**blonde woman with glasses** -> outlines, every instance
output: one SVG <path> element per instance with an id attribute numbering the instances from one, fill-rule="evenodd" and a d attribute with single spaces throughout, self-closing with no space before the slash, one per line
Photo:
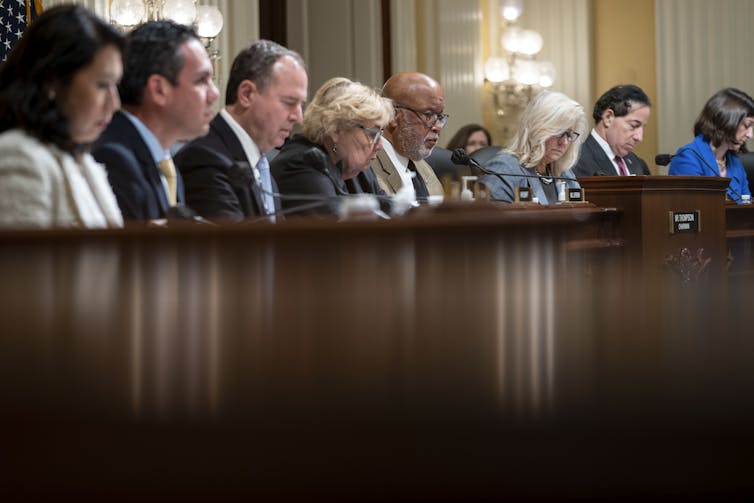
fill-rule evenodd
<path id="1" fill-rule="evenodd" d="M 587 130 L 587 122 L 586 115 L 582 106 L 564 94 L 558 92 L 544 91 L 533 98 L 521 115 L 519 127 L 509 148 L 503 150 L 485 164 L 484 168 L 491 173 L 485 175 L 480 178 L 489 188 L 493 201 L 514 202 L 516 187 L 530 187 L 533 195 L 542 205 L 558 203 L 558 182 L 563 181 L 567 188 L 579 188 L 578 182 L 571 170 L 576 161 Z"/>
<path id="2" fill-rule="evenodd" d="M 294 135 L 283 147 L 271 163 L 271 171 L 281 192 L 283 209 L 286 213 L 307 214 L 337 214 L 339 197 L 360 193 L 383 194 L 369 165 L 382 147 L 381 139 L 383 130 L 395 112 L 390 100 L 381 96 L 373 89 L 345 78 L 338 77 L 329 80 L 318 90 L 304 113 L 301 134 Z"/>

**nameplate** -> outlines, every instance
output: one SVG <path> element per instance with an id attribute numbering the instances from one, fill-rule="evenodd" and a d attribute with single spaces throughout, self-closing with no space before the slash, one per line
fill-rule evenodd
<path id="1" fill-rule="evenodd" d="M 567 201 L 572 202 L 584 202 L 584 196 L 583 189 L 579 188 L 566 188 L 566 197 Z"/>
<path id="2" fill-rule="evenodd" d="M 515 187 L 515 202 L 531 202 L 533 195 L 531 188 L 527 187 Z"/>
<path id="3" fill-rule="evenodd" d="M 673 211 L 669 212 L 670 224 L 670 234 L 683 233 L 697 233 L 701 230 L 700 215 L 700 210 L 692 210 L 690 211 L 681 211 L 677 212 Z"/>

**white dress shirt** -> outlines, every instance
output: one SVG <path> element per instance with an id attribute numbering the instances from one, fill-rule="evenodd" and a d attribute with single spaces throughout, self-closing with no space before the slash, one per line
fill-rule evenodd
<path id="1" fill-rule="evenodd" d="M 227 110 L 223 108 L 219 113 L 223 118 L 237 137 L 243 149 L 245 155 L 253 171 L 255 179 L 260 184 L 260 177 L 259 172 L 256 166 L 262 154 L 259 148 L 249 135 L 235 120 Z"/>
<path id="2" fill-rule="evenodd" d="M 396 167 L 396 169 L 401 178 L 403 185 L 403 190 L 410 191 L 414 200 L 416 199 L 416 195 L 412 179 L 413 173 L 408 168 L 408 158 L 397 153 L 391 143 L 384 137 L 382 139 L 382 146 L 385 153 L 387 154 L 391 161 Z"/>

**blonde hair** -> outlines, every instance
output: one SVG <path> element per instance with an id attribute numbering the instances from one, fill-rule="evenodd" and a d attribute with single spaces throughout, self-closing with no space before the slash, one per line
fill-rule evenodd
<path id="1" fill-rule="evenodd" d="M 354 82 L 346 78 L 338 77 L 329 80 L 321 86 L 308 106 L 304 114 L 302 126 L 302 133 L 310 141 L 321 145 L 337 131 L 344 131 L 366 121 L 373 121 L 378 123 L 380 127 L 386 126 L 394 113 L 392 101 L 383 97 L 376 91 L 358 82 Z"/>
<path id="2" fill-rule="evenodd" d="M 576 142 L 570 145 L 565 154 L 552 165 L 554 175 L 560 175 L 576 163 L 581 145 L 586 140 L 587 130 L 587 118 L 583 107 L 578 103 L 562 93 L 550 91 L 542 91 L 533 98 L 520 117 L 520 125 L 507 151 L 517 156 L 521 165 L 528 168 L 537 166 L 546 153 L 545 142 L 550 138 L 560 134 L 572 127 L 580 135 Z"/>

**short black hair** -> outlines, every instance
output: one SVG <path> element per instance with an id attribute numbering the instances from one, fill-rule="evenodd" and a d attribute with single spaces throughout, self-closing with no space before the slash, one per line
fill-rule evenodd
<path id="1" fill-rule="evenodd" d="M 754 100 L 744 91 L 734 88 L 724 88 L 713 95 L 706 103 L 694 125 L 694 136 L 703 135 L 705 141 L 710 142 L 715 146 L 721 145 L 723 141 L 734 141 L 738 128 L 742 121 L 748 117 L 754 117 Z M 746 144 L 742 144 L 739 152 L 747 152 Z"/>
<path id="2" fill-rule="evenodd" d="M 262 39 L 255 42 L 240 52 L 234 59 L 230 72 L 226 89 L 226 105 L 233 105 L 237 100 L 237 93 L 238 87 L 243 80 L 252 80 L 260 91 L 264 91 L 271 81 L 273 65 L 282 57 L 289 56 L 305 68 L 304 61 L 298 53 L 272 41 Z"/>
<path id="3" fill-rule="evenodd" d="M 137 106 L 142 103 L 146 83 L 151 75 L 161 75 L 174 85 L 178 85 L 178 76 L 184 65 L 184 56 L 181 46 L 186 42 L 192 39 L 199 39 L 195 31 L 190 27 L 168 20 L 148 22 L 134 29 L 127 37 L 127 46 L 125 54 L 123 76 L 119 85 L 120 98 L 123 104 Z"/>
<path id="4" fill-rule="evenodd" d="M 612 109 L 616 117 L 622 117 L 630 113 L 633 104 L 638 104 L 651 107 L 651 103 L 649 98 L 643 90 L 637 86 L 628 84 L 630 85 L 619 85 L 612 88 L 605 92 L 596 102 L 593 111 L 593 117 L 596 125 L 602 120 L 603 113 L 608 109 Z"/>
<path id="5" fill-rule="evenodd" d="M 69 119 L 64 115 L 60 105 L 65 98 L 75 74 L 93 61 L 98 51 L 107 46 L 114 46 L 122 53 L 125 46 L 124 37 L 117 30 L 82 5 L 62 5 L 45 10 L 27 29 L 0 68 L 0 132 L 18 127 L 43 142 L 52 144 L 65 151 L 73 153 L 82 147 L 74 144 L 71 136 Z"/>

